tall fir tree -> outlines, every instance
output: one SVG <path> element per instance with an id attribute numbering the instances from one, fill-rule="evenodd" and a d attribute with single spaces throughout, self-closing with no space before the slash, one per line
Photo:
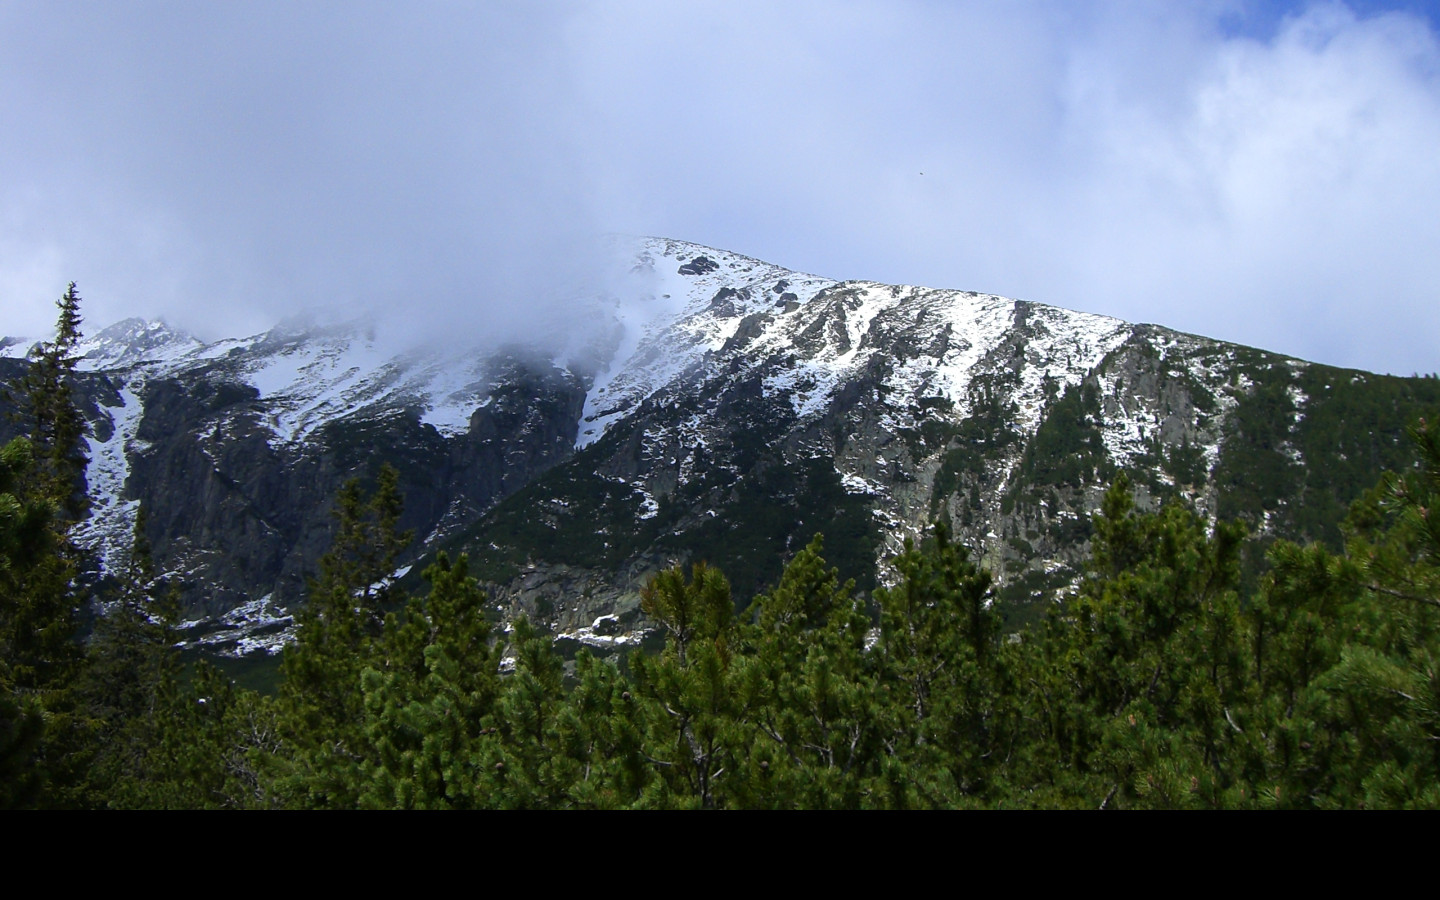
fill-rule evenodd
<path id="1" fill-rule="evenodd" d="M 83 473 L 88 462 L 83 449 L 85 422 L 75 404 L 72 381 L 75 368 L 79 361 L 77 351 L 81 337 L 80 299 L 75 282 L 71 282 L 66 292 L 56 303 L 59 310 L 55 340 L 38 344 L 31 354 L 23 387 L 26 430 L 32 443 L 37 464 L 35 474 L 44 493 L 60 500 L 62 512 L 73 521 L 82 517 L 87 507 Z"/>
<path id="2" fill-rule="evenodd" d="M 77 707 L 74 689 L 82 653 L 77 634 L 83 602 L 75 583 L 81 554 L 68 535 L 72 525 L 84 512 L 84 421 L 75 406 L 71 384 L 80 334 L 79 297 L 73 281 L 60 301 L 56 340 L 40 345 L 32 355 L 22 386 L 25 436 L 0 450 L 0 579 L 4 582 L 0 597 L 0 727 L 0 748 L 30 746 L 21 756 L 9 751 L 13 789 L 2 790 L 15 804 L 78 805 L 84 776 L 87 744 L 85 722 Z M 43 733 L 36 733 L 35 716 L 43 717 Z"/>

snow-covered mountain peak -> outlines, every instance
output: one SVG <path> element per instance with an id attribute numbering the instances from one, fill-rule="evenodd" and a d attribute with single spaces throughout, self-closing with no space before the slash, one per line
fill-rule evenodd
<path id="1" fill-rule="evenodd" d="M 203 342 L 188 333 L 172 328 L 161 320 L 149 321 L 138 318 L 129 318 L 108 326 L 96 334 L 82 339 L 76 350 L 82 358 L 78 367 L 83 370 L 94 371 L 105 369 L 125 368 L 142 363 L 156 363 L 178 360 L 195 353 L 204 347 Z"/>
<path id="2" fill-rule="evenodd" d="M 348 477 L 371 477 L 382 459 L 398 467 L 419 555 L 449 542 L 483 563 L 502 603 L 547 603 L 524 610 L 569 630 L 606 615 L 637 616 L 636 585 L 655 566 L 720 549 L 757 589 L 762 560 L 788 553 L 817 530 L 834 539 L 826 548 L 861 574 L 941 515 L 1019 595 L 1072 578 L 1105 480 L 1120 468 L 1132 468 L 1150 497 L 1183 496 L 1208 515 L 1218 514 L 1216 484 L 1243 471 L 1293 473 L 1333 445 L 1322 404 L 1343 385 L 1296 361 L 1148 326 L 988 294 L 818 277 L 704 245 L 662 238 L 616 238 L 608 274 L 569 300 L 537 297 L 534 319 L 505 339 L 458 324 L 440 337 L 383 320 L 291 319 L 264 333 L 207 343 L 159 322 L 125 320 L 88 337 L 81 347 L 92 513 L 76 534 L 111 572 L 124 559 L 140 503 L 148 508 L 157 559 L 186 584 L 188 613 L 208 618 L 231 641 L 243 629 L 224 616 L 228 610 L 295 603 L 330 535 L 329 501 Z M 1290 496 L 1267 482 L 1257 488 L 1264 529 L 1285 515 Z M 17 372 L 33 340 L 0 339 L 4 367 Z M 1374 451 L 1373 435 L 1322 466 L 1343 466 Z"/>
<path id="3" fill-rule="evenodd" d="M 1034 333 L 1027 352 L 1034 358 L 1022 375 L 1021 427 L 1034 426 L 1043 380 L 1075 381 L 1124 337 L 1126 325 L 1119 321 L 987 295 L 858 281 L 845 282 L 797 272 L 737 253 L 664 237 L 616 239 L 614 252 L 630 258 L 629 275 L 574 303 L 568 333 L 544 351 L 558 368 L 589 384 L 576 429 L 575 448 L 586 448 L 655 393 L 724 359 L 786 361 L 767 375 L 765 390 L 786 393 L 801 417 L 823 410 L 835 386 L 899 346 L 912 349 L 891 362 L 888 386 L 906 396 L 941 395 L 966 409 L 966 390 L 976 366 L 1025 317 Z M 301 441 L 321 424 L 369 409 L 411 409 L 446 437 L 463 433 L 494 387 L 485 362 L 502 352 L 459 334 L 447 347 L 406 347 L 371 320 L 318 319 L 313 315 L 285 320 L 266 333 L 207 344 L 160 321 L 127 319 L 84 339 L 82 369 L 131 372 L 132 388 L 158 376 L 180 375 L 195 367 L 213 367 L 254 389 L 275 444 Z M 1058 335 L 1065 348 L 1048 346 L 1047 334 Z M 8 350 L 18 356 L 22 342 L 11 341 Z"/>
<path id="4" fill-rule="evenodd" d="M 31 349 L 38 344 L 35 340 L 22 336 L 0 335 L 0 358 L 8 358 L 23 359 L 27 357 Z"/>
<path id="5" fill-rule="evenodd" d="M 638 276 L 631 296 L 617 299 L 615 309 L 621 335 L 610 365 L 598 374 L 586 399 L 575 447 L 587 447 L 647 398 L 700 364 L 706 355 L 722 350 L 748 316 L 798 307 L 838 283 L 833 280 L 799 273 L 739 254 L 661 237 L 641 239 L 632 273 Z"/>

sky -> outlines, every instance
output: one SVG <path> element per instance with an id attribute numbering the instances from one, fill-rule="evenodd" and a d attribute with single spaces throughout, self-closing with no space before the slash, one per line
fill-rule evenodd
<path id="1" fill-rule="evenodd" d="M 1437 2 L 958 2 L 954 0 L 490 3 L 251 2 L 0 2 L 0 333 L 44 336 L 67 281 L 78 281 L 90 331 L 126 316 L 160 317 L 207 338 L 255 333 L 294 313 L 375 314 L 419 334 L 530 336 L 557 328 L 574 297 L 613 277 L 602 234 L 662 235 L 714 246 L 823 276 L 989 292 L 1175 328 L 1325 363 L 1407 375 L 1440 371 L 1440 9 Z"/>

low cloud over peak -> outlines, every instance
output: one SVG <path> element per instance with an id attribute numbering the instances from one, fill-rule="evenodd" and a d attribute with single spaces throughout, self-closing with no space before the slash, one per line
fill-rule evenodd
<path id="1" fill-rule="evenodd" d="M 0 151 L 0 332 L 43 333 L 66 281 L 78 280 L 95 326 L 132 314 L 163 317 L 206 336 L 259 330 L 300 309 L 376 310 L 429 335 L 480 330 L 515 336 L 555 329 L 578 285 L 605 282 L 596 233 L 663 234 L 734 250 L 815 274 L 988 291 L 1176 327 L 1332 363 L 1403 373 L 1440 370 L 1440 253 L 1440 49 L 1434 24 L 1404 4 L 1203 3 L 1184 10 L 1035 4 L 623 3 L 397 7 L 352 3 L 340 19 L 329 6 L 0 5 L 0 115 L 8 126 Z"/>

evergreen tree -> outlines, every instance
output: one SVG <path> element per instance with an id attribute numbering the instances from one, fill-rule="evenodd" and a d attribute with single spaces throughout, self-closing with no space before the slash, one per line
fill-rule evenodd
<path id="1" fill-rule="evenodd" d="M 514 653 L 514 668 L 503 684 L 493 720 L 496 740 L 487 743 L 483 759 L 484 776 L 488 783 L 489 805 L 504 808 L 559 808 L 569 805 L 569 788 L 578 775 L 574 761 L 563 752 L 557 728 L 565 698 L 563 662 L 553 649 L 553 642 L 522 618 L 513 623 L 509 641 Z"/>
<path id="2" fill-rule="evenodd" d="M 606 809 L 630 806 L 639 802 L 651 777 L 651 767 L 644 750 L 641 704 L 636 701 L 633 686 L 614 662 L 595 658 L 583 650 L 576 658 L 575 683 L 558 712 L 554 726 L 554 743 L 569 762 L 570 781 L 567 793 L 567 804 L 579 808 Z"/>
<path id="3" fill-rule="evenodd" d="M 39 802 L 46 781 L 36 759 L 44 729 L 44 705 L 37 689 L 37 665 L 44 657 L 44 648 L 57 636 L 56 632 L 37 640 L 34 629 L 37 610 L 26 600 L 37 570 L 56 556 L 57 536 L 51 525 L 56 510 L 46 498 L 34 496 L 22 489 L 33 461 L 30 442 L 18 437 L 0 449 L 0 809 L 28 806 Z M 68 632 L 58 636 L 68 640 Z"/>
<path id="4" fill-rule="evenodd" d="M 958 805 L 965 796 L 983 796 L 1006 714 L 995 706 L 1000 675 L 999 619 L 990 602 L 992 575 L 969 561 L 967 550 L 951 541 L 946 527 L 937 523 L 929 545 L 918 549 L 911 542 L 893 564 L 901 579 L 893 588 L 876 590 L 875 599 L 880 609 L 880 640 L 875 649 L 884 698 L 887 753 L 871 804 L 900 807 L 944 807 Z"/>
<path id="5" fill-rule="evenodd" d="M 286 742 L 280 717 L 273 699 L 236 687 L 224 673 L 204 660 L 195 664 L 191 677 L 163 693 L 159 716 L 158 743 L 152 744 L 142 772 L 122 783 L 117 805 L 172 809 L 267 809 L 286 805 L 287 796 L 275 786 L 276 761 L 287 759 L 294 746 Z"/>
<path id="6" fill-rule="evenodd" d="M 1061 614 L 1052 617 L 1027 670 L 1040 686 L 1035 698 L 1044 752 L 1055 754 L 1041 765 L 1040 784 L 1031 785 L 1043 804 L 1097 807 L 1224 805 L 1232 803 L 1243 785 L 1243 744 L 1253 738 L 1245 712 L 1254 702 L 1250 667 L 1250 633 L 1241 617 L 1238 593 L 1241 526 L 1221 523 L 1210 537 L 1198 515 L 1175 504 L 1152 516 L 1136 512 L 1126 477 L 1116 479 L 1094 519 L 1095 545 L 1091 570 Z"/>
<path id="7" fill-rule="evenodd" d="M 276 761 L 282 771 L 276 781 L 277 790 L 295 804 L 348 808 L 356 805 L 363 761 L 365 703 L 360 674 L 372 664 L 387 609 L 403 606 L 404 596 L 394 583 L 398 557 L 414 536 L 397 528 L 404 505 L 398 489 L 398 473 L 388 463 L 379 470 L 374 493 L 366 501 L 356 479 L 343 486 L 336 503 L 337 534 L 330 550 L 320 561 L 321 576 L 311 584 L 307 602 L 298 615 L 296 643 L 284 653 L 282 664 L 284 679 L 279 697 L 288 757 Z"/>
<path id="8" fill-rule="evenodd" d="M 1336 741 L 1346 739 L 1325 727 L 1325 708 L 1330 704 L 1322 680 L 1338 664 L 1358 636 L 1356 627 L 1366 616 L 1366 604 L 1357 569 L 1350 560 L 1335 555 L 1322 545 L 1299 546 L 1282 540 L 1272 547 L 1267 557 L 1272 567 L 1247 610 L 1252 623 L 1252 671 L 1258 697 L 1254 709 L 1244 717 L 1248 730 L 1265 736 L 1262 744 L 1252 756 L 1247 774 L 1250 788 L 1244 800 L 1252 804 L 1290 808 L 1324 805 L 1337 796 L 1337 777 L 1346 766 L 1337 755 Z"/>
<path id="9" fill-rule="evenodd" d="M 732 652 L 735 634 L 730 586 L 720 571 L 697 562 L 688 581 L 679 566 L 657 573 L 642 591 L 642 609 L 665 630 L 668 643 L 656 659 L 637 653 L 630 659 L 637 693 L 644 705 L 646 754 L 652 761 L 654 778 L 647 785 L 641 803 L 649 806 L 719 808 L 729 803 L 728 785 L 744 761 L 735 753 L 745 740 L 737 723 L 742 697 L 740 677 Z"/>
<path id="10" fill-rule="evenodd" d="M 0 791 L 0 800 L 10 803 L 67 806 L 79 804 L 88 744 L 84 719 L 76 708 L 74 682 L 82 654 L 77 635 L 82 600 L 74 587 L 80 553 L 68 536 L 69 527 L 84 511 L 83 473 L 86 460 L 80 448 L 85 426 L 71 395 L 70 376 L 78 359 L 74 354 L 80 335 L 79 298 L 73 284 L 61 300 L 56 341 L 41 345 L 31 359 L 22 388 L 28 438 L 14 440 L 0 451 L 0 624 L 0 757 L 6 784 Z"/>
<path id="11" fill-rule="evenodd" d="M 1311 792 L 1319 805 L 1434 808 L 1440 805 L 1440 624 L 1440 515 L 1435 512 L 1440 496 L 1440 422 L 1422 420 L 1409 431 L 1420 460 L 1412 470 L 1387 478 L 1357 505 L 1348 521 L 1347 562 L 1333 565 L 1341 583 L 1336 591 L 1345 601 L 1341 622 L 1349 631 L 1333 665 L 1313 681 L 1309 710 L 1317 728 L 1308 753 L 1323 760 L 1330 782 Z M 1359 591 L 1357 600 L 1344 589 L 1352 585 Z"/>
<path id="12" fill-rule="evenodd" d="M 365 724 L 359 805 L 376 808 L 476 808 L 490 804 L 482 777 L 482 741 L 494 730 L 485 726 L 499 691 L 499 648 L 490 645 L 490 626 L 484 615 L 485 596 L 468 570 L 468 559 L 462 555 L 454 565 L 444 553 L 422 574 L 430 586 L 429 594 L 412 599 L 403 612 L 389 616 L 374 662 L 360 675 L 365 705 Z"/>
<path id="13" fill-rule="evenodd" d="M 75 283 L 71 281 L 65 294 L 56 302 L 59 310 L 55 341 L 41 343 L 32 351 L 23 386 L 24 425 L 32 444 L 37 465 L 34 472 L 40 491 L 59 500 L 63 512 L 72 522 L 82 517 L 88 505 L 84 487 L 84 473 L 88 461 L 83 450 L 85 423 L 75 405 L 71 381 L 79 358 L 76 354 L 81 336 L 80 300 Z"/>
<path id="14" fill-rule="evenodd" d="M 818 535 L 788 563 L 776 588 L 755 598 L 755 625 L 745 632 L 745 650 L 752 659 L 745 706 L 755 732 L 747 756 L 749 780 L 740 799 L 745 806 L 811 808 L 856 807 L 865 804 L 866 781 L 883 751 L 878 708 L 880 697 L 866 644 L 872 621 L 854 595 L 854 581 L 840 583 L 837 570 L 825 568 L 822 537 Z"/>
<path id="15" fill-rule="evenodd" d="M 165 584 L 157 577 L 146 531 L 148 517 L 143 506 L 137 509 L 130 554 L 121 575 L 120 592 L 96 623 L 79 682 L 79 698 L 96 733 L 97 749 L 88 771 L 92 802 L 98 805 L 141 807 L 151 805 L 153 785 L 168 778 L 162 755 L 157 755 L 164 729 L 173 726 L 169 714 L 181 689 L 181 663 L 176 644 L 177 603 Z"/>

